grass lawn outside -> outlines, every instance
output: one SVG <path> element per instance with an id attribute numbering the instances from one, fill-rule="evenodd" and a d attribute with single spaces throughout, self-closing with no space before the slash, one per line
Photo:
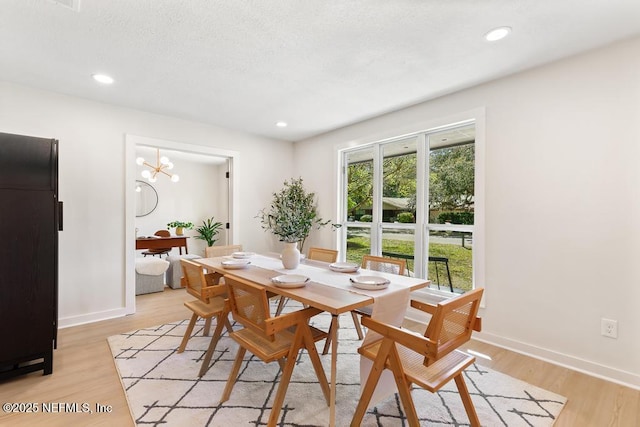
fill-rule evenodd
<path id="1" fill-rule="evenodd" d="M 449 267 L 454 289 L 459 289 L 463 291 L 471 290 L 472 284 L 472 250 L 468 247 L 463 247 L 459 244 L 443 243 L 436 243 L 432 242 L 429 246 L 429 255 L 431 256 L 448 258 Z M 370 253 L 370 243 L 367 237 L 353 235 L 348 237 L 347 242 L 347 261 L 360 264 L 362 260 L 362 256 Z M 413 241 L 390 239 L 383 239 L 383 251 L 409 255 L 413 255 Z M 445 268 L 443 264 L 438 264 L 438 271 L 440 284 L 443 289 L 448 289 L 448 281 Z M 436 276 L 434 262 L 429 262 L 429 278 L 435 286 Z M 413 260 L 408 260 L 407 264 L 410 271 L 413 272 Z"/>

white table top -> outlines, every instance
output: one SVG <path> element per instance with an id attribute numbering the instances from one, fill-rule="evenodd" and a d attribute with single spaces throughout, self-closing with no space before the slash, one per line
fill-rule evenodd
<path id="1" fill-rule="evenodd" d="M 307 260 L 303 260 L 296 269 L 289 270 L 284 268 L 280 259 L 273 257 L 256 254 L 250 258 L 252 265 L 275 271 L 282 274 L 295 274 L 307 276 L 314 282 L 355 292 L 370 296 L 374 298 L 396 292 L 401 289 L 409 288 L 411 290 L 415 290 L 428 286 L 429 280 L 364 269 L 360 268 L 358 272 L 352 273 L 339 272 L 329 269 L 329 264 L 323 262 Z M 384 278 L 390 281 L 389 285 L 386 289 L 366 290 L 354 287 L 349 279 L 360 276 L 375 276 Z"/>

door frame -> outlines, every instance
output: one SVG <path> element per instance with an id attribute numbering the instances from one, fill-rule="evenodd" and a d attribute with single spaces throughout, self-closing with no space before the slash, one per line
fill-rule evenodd
<path id="1" fill-rule="evenodd" d="M 125 187 L 124 191 L 125 197 L 125 238 L 124 242 L 125 266 L 125 314 L 132 314 L 136 312 L 135 301 L 135 185 L 128 185 L 136 180 L 135 149 L 137 145 L 148 146 L 199 154 L 223 157 L 228 160 L 229 174 L 229 219 L 230 227 L 228 231 L 228 238 L 229 244 L 235 244 L 235 240 L 239 230 L 237 198 L 237 182 L 235 178 L 238 168 L 239 153 L 235 151 L 200 145 L 129 134 L 125 134 Z"/>

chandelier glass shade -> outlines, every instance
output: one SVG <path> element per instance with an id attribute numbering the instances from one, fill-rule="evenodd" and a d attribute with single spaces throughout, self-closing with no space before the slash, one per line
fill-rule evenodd
<path id="1" fill-rule="evenodd" d="M 143 157 L 139 157 L 136 159 L 136 163 L 141 166 L 145 166 L 151 169 L 144 169 L 141 173 L 142 177 L 146 179 L 150 182 L 156 182 L 158 174 L 163 174 L 169 177 L 173 183 L 179 181 L 179 175 L 167 172 L 168 170 L 172 170 L 174 166 L 167 156 L 162 156 L 161 158 L 159 149 L 157 149 L 156 164 L 157 165 L 153 165 L 147 162 Z"/>

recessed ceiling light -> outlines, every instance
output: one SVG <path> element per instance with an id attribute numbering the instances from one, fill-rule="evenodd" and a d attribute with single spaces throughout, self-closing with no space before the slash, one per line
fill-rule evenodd
<path id="1" fill-rule="evenodd" d="M 276 124 L 277 127 L 279 127 L 283 128 L 288 126 L 288 124 L 286 122 L 282 121 L 278 121 Z"/>
<path id="2" fill-rule="evenodd" d="M 93 74 L 92 76 L 94 80 L 100 83 L 105 84 L 111 84 L 115 81 L 114 80 L 113 78 L 107 75 L 101 74 Z"/>
<path id="3" fill-rule="evenodd" d="M 485 39 L 488 41 L 495 41 L 500 40 L 507 36 L 511 32 L 511 28 L 507 26 L 503 26 L 505 27 L 499 27 L 492 30 L 485 34 Z"/>

